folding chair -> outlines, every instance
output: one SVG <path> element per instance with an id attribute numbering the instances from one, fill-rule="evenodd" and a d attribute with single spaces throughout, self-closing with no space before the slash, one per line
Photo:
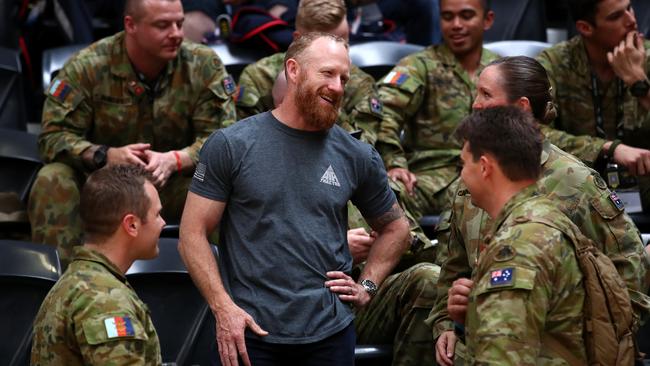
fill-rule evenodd
<path id="1" fill-rule="evenodd" d="M 415 52 L 421 51 L 425 47 L 418 45 L 385 41 L 373 41 L 369 42 L 361 43 L 350 46 L 350 54 L 351 62 L 378 80 L 386 74 L 404 57 Z"/>
<path id="2" fill-rule="evenodd" d="M 199 356 L 193 355 L 199 342 L 203 341 L 199 335 L 202 330 L 207 319 L 213 318 L 208 306 L 200 293 L 193 283 L 177 250 L 178 239 L 170 238 L 161 238 L 159 242 L 159 256 L 151 260 L 137 260 L 127 272 L 127 279 L 139 296 L 147 305 L 151 312 L 151 316 L 159 337 L 163 362 L 174 362 L 179 366 L 192 364 L 191 359 Z M 215 338 L 213 337 L 208 341 L 214 343 Z M 209 349 L 201 349 L 202 352 L 209 352 Z M 213 247 L 215 255 L 217 247 Z"/>
<path id="3" fill-rule="evenodd" d="M 0 128 L 14 129 L 18 130 L 25 131 L 27 121 L 24 99 L 22 69 L 20 58 L 20 52 L 17 50 L 0 47 Z"/>
<path id="4" fill-rule="evenodd" d="M 0 240 L 0 288 L 2 288 L 2 295 L 0 299 L 0 327 L 5 335 L 0 343 L 0 364 L 9 366 L 28 365 L 32 339 L 33 322 L 43 300 L 62 273 L 56 248 L 42 244 L 10 240 Z"/>
<path id="5" fill-rule="evenodd" d="M 492 42 L 504 40 L 531 40 L 547 42 L 546 25 L 546 8 L 543 0 L 491 0 L 491 8 L 495 14 L 495 20 L 493 26 L 484 35 L 484 42 Z"/>
<path id="6" fill-rule="evenodd" d="M 74 44 L 66 46 L 48 49 L 43 51 L 42 60 L 42 82 L 43 91 L 47 91 L 52 80 L 68 60 L 75 54 L 82 49 L 88 46 L 88 44 Z"/>
<path id="7" fill-rule="evenodd" d="M 228 71 L 236 81 L 237 81 L 244 68 L 248 65 L 255 62 L 266 55 L 263 51 L 224 43 L 216 44 L 210 45 L 210 47 L 219 57 Z"/>
<path id="8" fill-rule="evenodd" d="M 516 40 L 509 40 L 505 41 L 498 41 L 484 44 L 484 47 L 502 56 L 522 56 L 535 57 L 544 50 L 550 47 L 550 43 L 536 41 Z"/>

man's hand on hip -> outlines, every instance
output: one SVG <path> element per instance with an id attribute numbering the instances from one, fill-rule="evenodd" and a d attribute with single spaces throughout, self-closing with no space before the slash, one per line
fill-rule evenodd
<path id="1" fill-rule="evenodd" d="M 244 334 L 246 328 L 250 328 L 254 333 L 260 336 L 265 336 L 269 333 L 264 331 L 253 319 L 248 313 L 233 303 L 225 307 L 215 313 L 216 321 L 216 333 L 219 352 L 222 365 L 227 366 L 238 366 L 238 358 L 240 356 L 245 366 L 252 366 L 247 353 Z"/>

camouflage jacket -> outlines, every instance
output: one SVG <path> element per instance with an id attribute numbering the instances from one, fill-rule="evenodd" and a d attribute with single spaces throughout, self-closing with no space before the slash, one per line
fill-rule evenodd
<path id="1" fill-rule="evenodd" d="M 524 365 L 553 365 L 564 364 L 568 361 L 550 353 L 548 347 L 540 346 L 543 338 L 547 336 L 558 341 L 586 366 L 586 352 L 583 341 L 583 310 L 585 294 L 582 282 L 582 273 L 577 261 L 573 241 L 580 240 L 572 236 L 573 230 L 557 229 L 574 226 L 570 220 L 556 207 L 556 203 L 539 194 L 534 184 L 518 193 L 507 202 L 494 222 L 489 234 L 484 239 L 473 276 L 474 285 L 470 294 L 465 329 L 468 353 L 477 364 Z M 535 222 L 533 217 L 542 217 L 552 221 L 558 228 Z"/>
<path id="2" fill-rule="evenodd" d="M 81 153 L 92 144 L 101 144 L 116 147 L 134 143 L 151 143 L 151 150 L 163 152 L 184 149 L 196 164 L 198 153 L 206 138 L 223 124 L 235 122 L 235 107 L 230 96 L 235 90 L 235 85 L 218 57 L 210 48 L 183 41 L 176 58 L 167 65 L 153 90 L 139 79 L 126 53 L 124 32 L 122 32 L 97 42 L 80 52 L 67 62 L 50 86 L 44 106 L 39 146 L 42 157 L 46 162 L 59 161 L 81 169 Z"/>
<path id="3" fill-rule="evenodd" d="M 647 314 L 650 304 L 646 295 L 648 289 L 646 284 L 647 264 L 639 231 L 608 188 L 599 174 L 586 166 L 573 156 L 561 150 L 545 140 L 541 159 L 542 165 L 542 176 L 538 182 L 538 191 L 552 200 L 557 206 L 580 230 L 587 237 L 593 240 L 596 246 L 613 260 L 627 286 L 636 311 L 639 316 Z M 448 218 L 441 222 L 437 229 L 439 242 L 437 263 L 442 267 L 438 284 L 436 303 L 427 322 L 432 324 L 435 339 L 445 330 L 452 330 L 453 326 L 447 312 L 447 292 L 455 279 L 462 277 L 470 277 L 475 268 L 482 241 L 487 236 L 491 221 L 486 213 L 472 204 L 470 195 L 461 182 L 453 198 L 451 214 L 440 216 Z"/>
<path id="4" fill-rule="evenodd" d="M 554 122 L 554 127 L 567 133 L 555 132 L 546 136 L 557 146 L 590 164 L 594 162 L 602 149 L 605 139 L 595 137 L 596 133 L 595 115 L 592 92 L 591 69 L 582 37 L 577 36 L 569 40 L 556 45 L 542 52 L 538 59 L 546 69 L 553 88 L 554 99 L 558 109 L 558 117 Z M 620 140 L 631 146 L 650 148 L 650 140 L 646 137 L 650 135 L 650 111 L 646 111 L 638 102 L 635 97 L 631 96 L 626 88 L 623 93 L 623 117 L 624 137 Z M 602 103 L 606 140 L 616 139 L 617 83 L 613 82 L 605 88 L 601 83 Z M 645 41 L 646 56 L 646 72 L 650 71 L 650 41 Z"/>
<path id="5" fill-rule="evenodd" d="M 440 177 L 440 189 L 444 188 L 458 176 L 457 166 L 462 145 L 453 135 L 460 121 L 470 113 L 476 90 L 475 82 L 463 68 L 448 48 L 444 45 L 432 46 L 403 58 L 385 77 L 378 81 L 380 98 L 384 106 L 384 118 L 380 126 L 377 147 L 385 162 L 387 169 L 396 168 L 407 168 L 413 172 L 419 172 L 427 170 L 438 170 Z M 484 48 L 476 75 L 490 62 L 499 56 Z M 404 138 L 400 137 L 403 130 Z"/>
<path id="6" fill-rule="evenodd" d="M 161 352 L 157 334 L 150 317 L 148 308 L 138 297 L 118 268 L 100 253 L 84 247 L 76 247 L 74 260 L 63 275 L 50 291 L 42 304 L 35 321 L 31 360 L 31 365 L 124 365 L 128 364 L 141 365 L 161 365 Z"/>
<path id="7" fill-rule="evenodd" d="M 349 131 L 362 130 L 361 139 L 371 144 L 375 143 L 377 130 L 382 118 L 382 106 L 375 89 L 374 79 L 353 64 L 350 70 L 350 79 L 344 88 L 344 99 L 339 116 L 338 124 Z M 277 53 L 271 56 L 266 57 L 246 67 L 239 78 L 239 89 L 236 95 L 237 117 L 241 119 L 270 110 L 275 108 L 271 92 L 278 73 L 283 70 L 285 53 Z"/>

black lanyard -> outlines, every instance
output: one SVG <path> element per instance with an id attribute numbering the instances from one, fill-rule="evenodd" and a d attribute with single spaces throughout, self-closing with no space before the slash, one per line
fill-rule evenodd
<path id="1" fill-rule="evenodd" d="M 592 88 L 592 97 L 594 108 L 594 112 L 596 124 L 596 135 L 601 138 L 607 138 L 604 126 L 604 120 L 602 106 L 602 96 L 599 90 L 597 76 L 592 72 L 591 74 Z M 616 97 L 615 101 L 616 105 L 616 139 L 622 140 L 624 136 L 623 120 L 624 108 L 623 109 L 625 86 L 621 79 L 616 79 Z"/>

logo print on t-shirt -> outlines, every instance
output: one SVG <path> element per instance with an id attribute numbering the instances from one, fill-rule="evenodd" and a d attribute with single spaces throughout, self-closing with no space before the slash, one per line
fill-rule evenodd
<path id="1" fill-rule="evenodd" d="M 204 182 L 205 175 L 206 171 L 206 167 L 207 168 L 205 164 L 201 162 L 199 162 L 197 166 L 193 176 L 194 178 L 195 179 L 201 182 Z"/>
<path id="2" fill-rule="evenodd" d="M 340 187 L 340 184 L 336 175 L 331 165 L 329 165 L 326 171 L 323 175 L 320 180 L 320 182 L 338 187 Z"/>

